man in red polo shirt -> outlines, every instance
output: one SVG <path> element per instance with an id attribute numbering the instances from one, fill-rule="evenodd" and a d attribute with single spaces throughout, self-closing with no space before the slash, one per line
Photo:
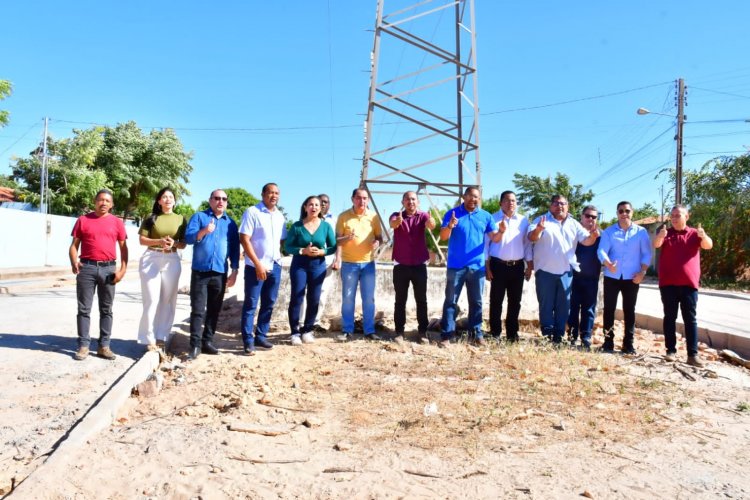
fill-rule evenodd
<path id="1" fill-rule="evenodd" d="M 110 348 L 110 340 L 113 320 L 112 313 L 112 306 L 115 293 L 115 285 L 123 278 L 127 268 L 128 252 L 126 241 L 127 236 L 122 219 L 109 214 L 114 202 L 111 191 L 103 189 L 96 194 L 94 211 L 79 218 L 76 222 L 72 232 L 73 239 L 69 252 L 72 271 L 76 276 L 76 286 L 78 306 L 77 322 L 78 348 L 74 358 L 80 360 L 86 359 L 89 353 L 90 337 L 90 313 L 93 302 L 93 294 L 97 291 L 100 319 L 100 335 L 97 356 L 113 361 L 115 357 Z M 116 244 L 120 249 L 120 270 L 116 270 Z"/>
<path id="2" fill-rule="evenodd" d="M 696 311 L 700 273 L 700 250 L 710 250 L 713 246 L 713 241 L 700 226 L 696 228 L 686 227 L 690 212 L 682 205 L 675 205 L 671 211 L 671 228 L 667 230 L 665 224 L 658 232 L 653 243 L 654 248 L 661 248 L 658 269 L 660 292 L 664 310 L 663 330 L 667 353 L 664 359 L 669 362 L 676 362 L 676 321 L 678 309 L 681 309 L 684 326 L 688 354 L 687 363 L 693 366 L 702 367 L 705 363 L 698 357 L 698 341 Z"/>
<path id="3" fill-rule="evenodd" d="M 426 264 L 429 259 L 429 254 L 426 242 L 426 229 L 433 230 L 436 226 L 436 221 L 426 212 L 418 210 L 419 204 L 417 193 L 413 191 L 406 191 L 402 198 L 403 210 L 393 213 L 389 219 L 389 224 L 393 231 L 393 252 L 392 256 L 395 263 L 393 270 L 393 280 L 395 292 L 394 317 L 397 342 L 403 341 L 406 316 L 405 311 L 409 286 L 411 282 L 417 309 L 418 332 L 420 342 L 425 343 L 429 342 L 427 336 L 428 316 L 426 290 L 427 282 L 427 269 Z"/>

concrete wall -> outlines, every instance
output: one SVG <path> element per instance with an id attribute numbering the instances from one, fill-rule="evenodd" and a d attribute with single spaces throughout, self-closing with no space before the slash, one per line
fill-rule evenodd
<path id="1" fill-rule="evenodd" d="M 0 240 L 0 268 L 42 267 L 49 266 L 69 266 L 68 250 L 72 241 L 71 234 L 76 218 L 53 215 L 47 215 L 36 212 L 32 212 L 0 208 L 0 226 L 2 233 Z M 145 248 L 138 244 L 137 227 L 131 224 L 125 224 L 128 237 L 129 259 L 131 263 L 137 261 Z"/>

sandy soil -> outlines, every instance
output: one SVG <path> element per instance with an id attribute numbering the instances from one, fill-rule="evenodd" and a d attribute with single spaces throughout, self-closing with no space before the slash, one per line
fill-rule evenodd
<path id="1" fill-rule="evenodd" d="M 638 332 L 638 358 L 550 349 L 529 330 L 518 345 L 495 344 L 480 349 L 460 342 L 447 349 L 410 342 L 335 342 L 333 333 L 320 335 L 317 343 L 293 348 L 282 332 L 273 337 L 277 347 L 250 357 L 241 355 L 238 334 L 225 322 L 217 342 L 223 353 L 173 367 L 164 366 L 165 386 L 156 397 L 132 397 L 109 432 L 101 433 L 65 460 L 65 470 L 39 478 L 47 498 L 578 498 L 750 498 L 750 452 L 750 371 L 714 361 L 706 370 L 662 361 L 663 342 L 649 332 Z M 173 352 L 184 356 L 188 342 L 183 333 L 174 340 Z M 225 317 L 237 312 L 230 303 Z"/>

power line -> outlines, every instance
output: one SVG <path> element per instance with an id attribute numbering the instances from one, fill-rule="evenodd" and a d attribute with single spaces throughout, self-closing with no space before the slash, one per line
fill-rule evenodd
<path id="1" fill-rule="evenodd" d="M 27 131 L 14 142 L 4 150 L 0 152 L 0 156 L 4 155 L 7 152 L 17 144 L 28 135 L 28 134 L 33 128 L 38 126 L 39 125 L 38 121 L 37 123 L 32 124 Z"/>
<path id="2" fill-rule="evenodd" d="M 725 95 L 742 98 L 745 99 L 750 99 L 750 96 L 741 95 L 728 92 L 719 91 L 697 87 L 691 85 L 690 89 L 693 90 L 700 90 L 712 93 Z"/>

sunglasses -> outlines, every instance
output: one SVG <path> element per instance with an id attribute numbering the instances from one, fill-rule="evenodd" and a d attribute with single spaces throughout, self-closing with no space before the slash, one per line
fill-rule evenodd
<path id="1" fill-rule="evenodd" d="M 564 206 L 569 205 L 567 204 L 569 203 L 560 201 L 556 201 L 551 204 L 553 205 L 560 206 Z"/>
<path id="2" fill-rule="evenodd" d="M 627 214 L 631 213 L 631 210 L 627 209 L 619 209 L 618 212 L 618 214 Z"/>
<path id="3" fill-rule="evenodd" d="M 213 199 L 215 201 L 222 201 L 226 202 L 228 199 L 229 198 L 225 197 L 214 196 Z"/>
<path id="4" fill-rule="evenodd" d="M 597 219 L 598 217 L 598 215 L 592 214 L 584 214 L 585 217 L 589 219 Z"/>

